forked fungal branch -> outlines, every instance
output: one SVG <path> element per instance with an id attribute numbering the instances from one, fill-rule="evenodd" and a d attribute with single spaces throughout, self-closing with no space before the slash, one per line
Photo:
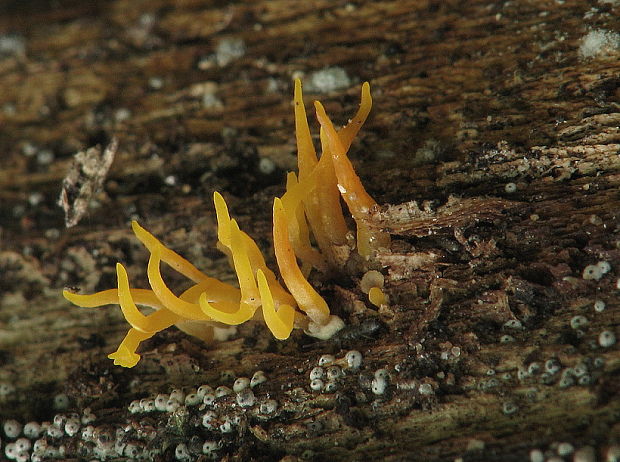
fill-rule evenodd
<path id="1" fill-rule="evenodd" d="M 131 288 L 125 267 L 117 262 L 117 288 L 86 295 L 63 291 L 64 298 L 81 307 L 94 307 L 117 303 L 131 328 L 115 352 L 108 356 L 117 366 L 134 367 L 141 357 L 136 352 L 140 342 L 173 325 L 204 340 L 211 340 L 214 330 L 223 325 L 235 326 L 256 318 L 262 318 L 276 339 L 287 339 L 294 327 L 303 328 L 307 334 L 323 339 L 328 338 L 344 326 L 343 320 L 331 313 L 326 301 L 305 278 L 313 268 L 322 272 L 343 266 L 348 256 L 350 239 L 340 200 L 341 196 L 357 226 L 357 249 L 361 256 L 369 259 L 379 248 L 389 248 L 390 236 L 368 226 L 368 213 L 376 204 L 365 190 L 347 155 L 350 145 L 369 114 L 372 104 L 369 83 L 363 83 L 359 110 L 345 127 L 337 132 L 320 102 L 315 102 L 317 118 L 321 126 L 320 136 L 322 155 L 318 158 L 312 141 L 302 97 L 301 81 L 296 79 L 294 96 L 296 134 L 299 174 L 288 173 L 285 195 L 273 199 L 273 235 L 275 256 L 284 288 L 274 273 L 266 265 L 264 257 L 254 240 L 240 229 L 236 221 L 231 219 L 225 200 L 218 192 L 213 193 L 218 229 L 218 247 L 230 257 L 231 265 L 237 276 L 238 288 L 205 275 L 188 261 L 164 245 L 136 222 L 132 222 L 133 232 L 151 254 L 146 269 L 151 290 Z M 160 273 L 162 261 L 192 281 L 194 285 L 178 296 L 169 289 Z M 144 315 L 136 305 L 154 308 L 154 312 Z"/>

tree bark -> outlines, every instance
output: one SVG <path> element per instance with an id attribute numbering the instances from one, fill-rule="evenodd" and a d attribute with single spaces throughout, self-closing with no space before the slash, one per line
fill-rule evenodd
<path id="1" fill-rule="evenodd" d="M 190 460 L 202 458 L 202 442 L 213 439 L 221 446 L 214 455 L 228 460 L 527 460 L 532 450 L 557 453 L 559 441 L 604 460 L 620 446 L 618 383 L 620 352 L 610 336 L 618 336 L 620 279 L 620 105 L 620 5 L 612 1 L 491 2 L 487 1 L 292 1 L 210 2 L 195 0 L 59 2 L 6 2 L 0 11 L 0 296 L 1 421 L 52 421 L 57 413 L 93 411 L 98 437 L 109 434 L 113 445 L 132 444 L 159 460 L 172 460 L 180 443 L 186 444 Z M 370 81 L 375 106 L 349 154 L 363 182 L 381 207 L 372 214 L 373 225 L 391 232 L 393 246 L 366 265 L 383 271 L 390 303 L 377 309 L 359 287 L 361 272 L 314 281 L 348 327 L 333 340 L 320 342 L 295 331 L 288 341 L 276 341 L 261 322 L 245 323 L 232 339 L 208 346 L 172 328 L 141 345 L 141 362 L 133 369 L 116 368 L 108 358 L 129 328 L 118 308 L 78 309 L 60 297 L 63 286 L 78 287 L 85 293 L 116 287 L 115 262 L 127 266 L 132 287 L 149 287 L 145 272 L 148 253 L 131 234 L 129 223 L 133 218 L 212 277 L 235 279 L 217 248 L 212 191 L 222 191 L 241 227 L 255 238 L 272 264 L 271 211 L 273 197 L 283 194 L 285 173 L 296 168 L 292 91 L 293 76 L 302 76 L 307 107 L 312 99 L 320 99 L 336 123 L 344 125 L 357 108 L 361 82 Z M 232 386 L 232 377 L 249 377 L 262 369 L 269 379 L 254 389 L 257 405 L 243 409 L 232 395 L 216 400 L 217 425 L 235 419 L 230 434 L 201 425 L 204 409 L 185 405 L 173 412 L 129 413 L 130 402 L 204 384 Z M 76 153 L 115 139 L 120 143 L 110 170 L 100 172 L 102 188 L 86 191 L 88 208 L 76 227 L 68 228 L 57 200 Z M 351 348 L 363 353 L 363 367 L 337 378 L 334 392 L 312 392 L 308 375 L 325 353 L 340 358 Z M 100 458 L 108 443 L 78 435 L 47 438 L 51 447 L 65 447 L 65 458 Z M 373 394 L 372 378 L 382 368 L 389 376 L 385 394 Z M 166 279 L 177 291 L 188 287 L 187 282 L 171 272 Z M 63 394 L 70 398 L 70 407 L 59 412 L 53 401 Z M 260 409 L 270 398 L 278 403 L 273 414 Z"/>

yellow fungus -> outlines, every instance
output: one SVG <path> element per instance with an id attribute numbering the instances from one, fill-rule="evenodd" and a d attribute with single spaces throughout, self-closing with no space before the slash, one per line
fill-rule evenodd
<path id="1" fill-rule="evenodd" d="M 213 198 L 216 211 L 216 215 L 218 226 L 218 241 L 228 248 L 230 247 L 230 218 L 227 205 L 222 195 L 217 191 L 213 193 Z"/>
<path id="2" fill-rule="evenodd" d="M 311 137 L 304 104 L 303 100 L 301 80 L 296 78 L 294 84 L 295 125 L 296 137 L 298 152 L 298 160 L 299 177 L 302 181 L 318 163 L 316 152 Z"/>
<path id="3" fill-rule="evenodd" d="M 219 304 L 211 304 L 207 299 L 206 293 L 201 293 L 199 300 L 199 304 L 202 310 L 207 316 L 216 321 L 231 325 L 238 325 L 243 323 L 252 318 L 254 314 L 254 310 L 252 306 L 245 302 L 241 302 L 236 305 L 224 302 L 220 302 Z"/>
<path id="4" fill-rule="evenodd" d="M 304 274 L 308 274 L 311 268 L 313 267 L 322 272 L 327 272 L 327 264 L 324 257 L 315 249 L 311 246 L 310 236 L 302 200 L 302 194 L 308 194 L 308 189 L 303 190 L 304 182 L 300 187 L 294 172 L 288 172 L 287 177 L 286 192 L 282 198 L 282 200 L 288 220 L 289 230 L 289 236 L 295 253 L 304 264 Z"/>
<path id="5" fill-rule="evenodd" d="M 353 140 L 366 120 L 372 107 L 372 100 L 370 92 L 370 86 L 368 82 L 364 82 L 362 86 L 360 107 L 354 117 L 349 122 L 349 123 L 338 132 L 344 151 L 348 151 Z"/>
<path id="6" fill-rule="evenodd" d="M 129 286 L 127 274 L 122 264 L 117 263 L 118 297 L 118 302 L 125 318 L 130 325 L 135 329 L 143 333 L 156 332 L 168 327 L 176 322 L 180 317 L 167 310 L 163 310 L 157 311 L 150 316 L 146 316 L 141 313 L 134 302 Z"/>
<path id="7" fill-rule="evenodd" d="M 109 289 L 97 293 L 85 295 L 73 293 L 67 290 L 63 290 L 62 295 L 69 301 L 78 306 L 88 308 L 97 307 L 109 304 L 119 304 L 118 289 Z M 163 308 L 163 305 L 151 290 L 143 289 L 130 289 L 131 294 L 136 303 L 155 308 Z"/>
<path id="8" fill-rule="evenodd" d="M 389 235 L 383 232 L 371 230 L 367 222 L 369 211 L 377 205 L 373 198 L 367 193 L 346 154 L 345 146 L 320 102 L 315 101 L 316 116 L 324 131 L 338 183 L 337 186 L 340 192 L 357 224 L 357 241 L 359 253 L 365 257 L 371 256 L 372 252 L 382 247 L 389 248 L 390 242 Z"/>
<path id="9" fill-rule="evenodd" d="M 186 319 L 203 320 L 211 319 L 203 313 L 198 304 L 188 302 L 177 297 L 167 286 L 163 280 L 160 272 L 161 250 L 159 245 L 153 248 L 147 266 L 147 275 L 153 291 L 159 300 L 172 312 Z"/>
<path id="10" fill-rule="evenodd" d="M 140 359 L 140 355 L 135 352 L 139 344 L 143 341 L 153 336 L 155 333 L 146 333 L 140 332 L 135 329 L 131 328 L 115 352 L 108 355 L 108 358 L 114 360 L 114 365 L 118 365 L 130 368 L 135 366 Z"/>
<path id="11" fill-rule="evenodd" d="M 264 274 L 260 269 L 257 272 L 258 287 L 261 295 L 263 315 L 265 322 L 275 337 L 281 340 L 288 338 L 293 328 L 295 316 L 295 310 L 289 305 L 284 304 L 279 306 L 278 311 L 276 312 L 273 298 Z"/>
<path id="12" fill-rule="evenodd" d="M 347 156 L 351 143 L 369 114 L 372 104 L 368 82 L 363 85 L 360 107 L 346 127 L 337 132 L 320 102 L 315 103 L 317 118 L 321 126 L 320 135 L 322 154 L 318 158 L 311 136 L 305 109 L 300 81 L 296 79 L 294 96 L 296 137 L 299 173 L 288 173 L 285 194 L 280 198 L 275 198 L 273 206 L 273 243 L 279 273 L 286 287 L 282 286 L 274 272 L 267 268 L 264 257 L 254 240 L 242 230 L 231 216 L 223 196 L 215 191 L 213 197 L 217 220 L 218 248 L 226 254 L 238 280 L 238 288 L 206 275 L 180 255 L 164 246 L 158 239 L 134 221 L 131 228 L 150 253 L 147 274 L 151 289 L 131 289 L 125 266 L 117 264 L 117 288 L 86 295 L 62 291 L 66 299 L 79 306 L 92 307 L 118 303 L 125 318 L 131 327 L 116 351 L 108 356 L 117 365 L 133 368 L 141 358 L 136 351 L 142 341 L 173 325 L 190 334 L 209 341 L 222 325 L 235 326 L 252 319 L 262 319 L 276 338 L 282 340 L 289 337 L 293 328 L 301 328 L 310 335 L 326 340 L 344 326 L 343 320 L 331 313 L 327 303 L 305 278 L 314 269 L 326 274 L 331 270 L 342 268 L 348 257 L 347 237 L 349 233 L 340 200 L 344 200 L 357 225 L 357 245 L 359 254 L 369 258 L 378 248 L 389 246 L 389 236 L 368 227 L 368 211 L 377 204 L 365 191 Z M 166 284 L 161 273 L 162 261 L 195 283 L 177 297 Z M 379 287 L 371 287 L 369 294 L 370 302 L 379 306 L 388 300 Z M 153 308 L 154 312 L 144 314 L 137 305 Z"/>
<path id="13" fill-rule="evenodd" d="M 381 288 L 377 287 L 371 287 L 368 293 L 369 300 L 372 304 L 378 307 L 382 306 L 387 304 L 387 299 Z"/>
<path id="14" fill-rule="evenodd" d="M 303 275 L 297 263 L 295 255 L 289 241 L 287 220 L 281 200 L 275 197 L 273 208 L 273 230 L 274 248 L 276 259 L 286 286 L 301 309 L 316 323 L 321 324 L 327 322 L 330 312 L 326 302 L 310 284 Z"/>
<path id="15" fill-rule="evenodd" d="M 339 202 L 339 194 L 336 188 L 333 171 L 329 157 L 323 153 L 321 160 L 317 160 L 316 152 L 311 137 L 302 96 L 301 81 L 296 78 L 294 95 L 296 136 L 298 156 L 299 182 L 304 184 L 306 190 L 303 199 L 304 208 L 313 234 L 318 246 L 331 266 L 337 266 L 344 263 L 338 259 L 334 251 L 334 245 L 343 245 L 346 241 L 345 236 L 348 231 Z"/>
<path id="16" fill-rule="evenodd" d="M 188 261 L 173 251 L 167 248 L 149 232 L 139 225 L 136 221 L 131 221 L 132 229 L 137 238 L 144 244 L 147 249 L 152 252 L 154 248 L 160 249 L 160 259 L 166 263 L 181 274 L 194 281 L 195 282 L 200 282 L 207 278 L 204 274 Z"/>

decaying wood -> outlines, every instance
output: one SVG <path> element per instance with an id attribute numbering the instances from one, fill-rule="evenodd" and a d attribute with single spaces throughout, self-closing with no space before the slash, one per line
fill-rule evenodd
<path id="1" fill-rule="evenodd" d="M 4 384 L 0 419 L 52 421 L 54 396 L 65 392 L 71 401 L 69 412 L 91 408 L 99 433 L 153 450 L 154 459 L 171 460 L 179 443 L 186 443 L 191 459 L 199 459 L 206 438 L 222 443 L 216 454 L 226 460 L 527 460 L 532 449 L 557 453 L 558 441 L 603 458 L 620 446 L 619 345 L 600 346 L 603 331 L 619 335 L 620 212 L 620 39 L 617 21 L 620 5 L 612 1 L 311 1 L 204 2 L 195 0 L 61 2 L 8 2 L 0 12 L 0 380 Z M 212 276 L 233 280 L 225 259 L 217 250 L 212 191 L 223 191 L 237 220 L 270 255 L 271 199 L 283 192 L 285 172 L 296 168 L 291 79 L 302 75 L 307 99 L 321 99 L 337 122 L 343 125 L 357 107 L 361 81 L 370 80 L 375 108 L 349 153 L 368 190 L 382 206 L 370 217 L 373 224 L 392 233 L 392 247 L 368 262 L 355 261 L 341 274 L 313 280 L 348 327 L 331 341 L 318 342 L 296 331 L 288 341 L 276 342 L 259 322 L 243 325 L 234 339 L 208 346 L 171 328 L 141 346 L 142 361 L 133 369 L 114 368 L 108 358 L 128 328 L 117 308 L 75 309 L 59 296 L 63 286 L 76 286 L 86 293 L 116 286 L 115 261 L 127 265 L 133 287 L 146 287 L 147 253 L 131 235 L 129 221 L 136 218 L 163 241 Z M 200 423 L 205 410 L 183 406 L 175 412 L 128 413 L 129 403 L 177 388 L 231 384 L 230 376 L 249 377 L 257 370 L 264 370 L 269 380 L 254 389 L 258 404 L 245 410 L 232 395 L 216 401 L 218 419 L 239 418 L 231 434 L 208 430 Z M 89 208 L 76 227 L 65 229 L 63 212 L 56 202 L 75 153 L 106 145 L 116 137 L 119 150 L 99 192 L 88 189 Z M 340 376 L 332 393 L 311 391 L 309 374 L 324 353 L 340 358 L 351 348 L 363 353 L 363 368 Z M 360 268 L 383 271 L 390 304 L 376 308 L 359 288 Z M 70 457 L 93 457 L 94 443 L 66 435 L 50 444 L 64 444 Z M 390 375 L 384 394 L 372 393 L 373 374 L 382 368 Z M 583 278 L 585 267 L 607 261 L 612 268 L 598 279 Z M 179 291 L 186 282 L 171 272 L 166 279 Z M 548 359 L 561 365 L 555 374 L 543 372 Z M 267 414 L 259 407 L 272 398 L 278 410 Z M 587 324 L 575 327 L 575 316 L 585 316 Z M 594 310 L 596 300 L 604 302 L 604 310 Z"/>

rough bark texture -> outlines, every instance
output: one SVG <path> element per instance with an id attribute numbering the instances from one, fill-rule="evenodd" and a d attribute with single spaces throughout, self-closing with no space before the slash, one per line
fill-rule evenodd
<path id="1" fill-rule="evenodd" d="M 556 442 L 567 442 L 602 459 L 620 443 L 619 346 L 601 347 L 600 333 L 619 334 L 620 208 L 620 45 L 617 1 L 303 1 L 264 0 L 237 2 L 186 0 L 48 1 L 4 2 L 0 14 L 0 325 L 2 403 L 1 419 L 52 421 L 56 394 L 68 394 L 73 412 L 91 408 L 100 440 L 77 437 L 48 438 L 51 446 L 65 445 L 67 457 L 89 457 L 106 448 L 102 435 L 152 451 L 153 457 L 169 461 L 179 443 L 187 443 L 190 458 L 199 458 L 205 438 L 222 443 L 215 456 L 231 460 L 319 459 L 342 460 L 527 460 L 530 450 L 556 451 Z M 223 192 L 240 223 L 269 254 L 271 198 L 283 192 L 285 172 L 295 168 L 292 77 L 303 74 L 307 99 L 320 98 L 336 121 L 343 124 L 357 106 L 360 82 L 370 80 L 375 103 L 372 115 L 349 153 L 370 193 L 384 206 L 372 219 L 393 234 L 392 249 L 373 260 L 385 273 L 390 305 L 376 310 L 359 289 L 359 275 L 317 281 L 334 311 L 347 322 L 347 330 L 333 341 L 317 342 L 296 331 L 288 341 L 276 342 L 260 322 L 243 325 L 234 339 L 208 347 L 172 328 L 141 346 L 142 360 L 133 370 L 114 367 L 108 358 L 128 328 L 118 308 L 77 309 L 59 297 L 63 286 L 79 286 L 84 293 L 116 286 L 115 261 L 126 263 L 133 287 L 146 287 L 146 252 L 131 234 L 129 220 L 135 218 L 175 250 L 212 275 L 231 280 L 226 261 L 216 249 L 212 191 Z M 174 412 L 128 413 L 130 401 L 185 387 L 231 385 L 230 375 L 250 377 L 256 370 L 264 370 L 269 380 L 254 389 L 259 404 L 273 398 L 279 405 L 274 414 L 238 407 L 233 396 L 216 401 L 218 424 L 238 416 L 230 434 L 199 425 L 205 411 L 189 405 Z M 75 153 L 109 141 L 118 137 L 119 149 L 106 180 L 79 224 L 67 230 L 57 199 Z M 311 392 L 308 374 L 324 353 L 341 358 L 348 349 L 358 349 L 365 357 L 361 370 L 339 377 L 334 393 Z M 371 391 L 371 379 L 378 368 L 389 372 L 389 388 L 379 396 Z M 585 268 L 606 261 L 612 268 L 599 279 L 583 278 Z M 549 359 L 556 359 L 560 371 L 544 374 Z M 169 283 L 180 290 L 185 282 L 170 273 Z M 593 309 L 596 300 L 606 303 L 603 312 Z M 336 76 L 333 88 L 320 75 Z"/>

